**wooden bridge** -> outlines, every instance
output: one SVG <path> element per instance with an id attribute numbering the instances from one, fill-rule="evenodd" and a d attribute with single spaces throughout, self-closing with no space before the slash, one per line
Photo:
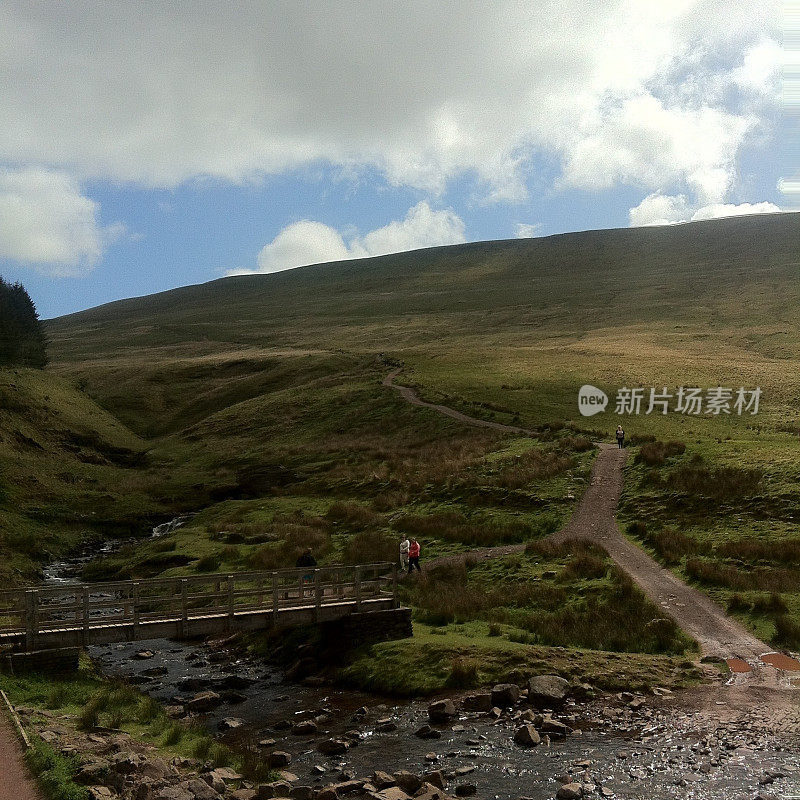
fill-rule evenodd
<path id="1" fill-rule="evenodd" d="M 183 638 L 332 621 L 361 612 L 397 609 L 397 566 L 388 562 L 356 566 L 338 566 L 195 576 L 0 590 L 0 648 L 21 651 L 75 647 L 154 638 Z"/>

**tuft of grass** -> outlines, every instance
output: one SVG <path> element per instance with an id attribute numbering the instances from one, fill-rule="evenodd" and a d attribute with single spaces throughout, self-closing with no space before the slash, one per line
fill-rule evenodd
<path id="1" fill-rule="evenodd" d="M 450 671 L 446 681 L 446 686 L 450 688 L 471 688 L 479 685 L 479 666 L 477 660 L 462 657 L 458 657 L 453 659 Z"/>
<path id="2" fill-rule="evenodd" d="M 32 747 L 26 755 L 26 761 L 31 770 L 36 777 L 44 795 L 49 800 L 88 800 L 89 796 L 87 789 L 75 783 L 72 779 L 79 767 L 78 759 L 65 756 L 57 752 L 49 745 L 37 737 L 33 737 Z"/>

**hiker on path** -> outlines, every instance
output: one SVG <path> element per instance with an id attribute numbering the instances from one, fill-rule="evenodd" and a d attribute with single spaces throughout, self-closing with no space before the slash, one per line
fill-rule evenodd
<path id="1" fill-rule="evenodd" d="M 296 560 L 296 568 L 311 567 L 316 567 L 317 563 L 312 554 L 311 548 L 306 548 L 303 554 Z M 302 576 L 303 587 L 300 596 L 305 597 L 305 584 L 310 583 L 313 577 L 313 573 L 307 573 Z"/>
<path id="2" fill-rule="evenodd" d="M 618 425 L 617 429 L 615 434 L 619 449 L 623 449 L 624 445 L 625 433 L 621 425 Z"/>
<path id="3" fill-rule="evenodd" d="M 419 561 L 421 548 L 416 539 L 412 537 L 410 542 L 409 551 L 409 575 L 416 566 L 417 571 L 421 572 Z"/>
<path id="4" fill-rule="evenodd" d="M 401 571 L 408 571 L 409 567 L 409 557 L 410 543 L 408 538 L 404 537 L 401 541 L 399 546 L 400 562 Z"/>

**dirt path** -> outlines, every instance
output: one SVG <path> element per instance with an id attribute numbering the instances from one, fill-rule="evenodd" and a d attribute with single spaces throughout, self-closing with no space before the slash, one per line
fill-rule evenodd
<path id="1" fill-rule="evenodd" d="M 11 723 L 7 716 L 7 712 L 0 698 L 0 800 L 41 800 L 41 795 L 34 781 L 23 762 L 23 752 Z"/>
<path id="2" fill-rule="evenodd" d="M 788 686 L 792 675 L 798 677 L 798 672 L 778 670 L 762 661 L 760 656 L 773 650 L 767 644 L 759 640 L 737 622 L 726 615 L 723 609 L 699 591 L 684 583 L 621 534 L 616 522 L 616 511 L 622 488 L 622 470 L 628 453 L 610 444 L 598 443 L 599 452 L 592 471 L 591 482 L 569 522 L 551 537 L 556 541 L 579 539 L 592 541 L 602 546 L 613 560 L 638 584 L 648 597 L 679 623 L 682 628 L 700 644 L 703 654 L 728 659 L 741 659 L 750 666 L 750 671 L 734 673 L 730 682 L 776 686 Z M 516 433 L 531 434 L 531 430 L 472 418 L 450 408 L 421 400 L 413 389 L 393 383 L 400 370 L 395 370 L 384 379 L 384 385 L 396 389 L 409 403 L 432 409 L 464 423 Z M 466 554 L 444 557 L 427 562 L 429 566 L 455 562 L 466 558 L 481 560 L 523 551 L 524 545 L 480 549 Z"/>

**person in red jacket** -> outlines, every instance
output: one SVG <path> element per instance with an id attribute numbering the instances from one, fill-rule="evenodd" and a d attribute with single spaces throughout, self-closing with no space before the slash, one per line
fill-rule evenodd
<path id="1" fill-rule="evenodd" d="M 413 570 L 416 566 L 417 571 L 421 572 L 419 561 L 421 548 L 416 539 L 412 537 L 411 540 L 408 554 L 409 560 L 409 575 Z"/>

